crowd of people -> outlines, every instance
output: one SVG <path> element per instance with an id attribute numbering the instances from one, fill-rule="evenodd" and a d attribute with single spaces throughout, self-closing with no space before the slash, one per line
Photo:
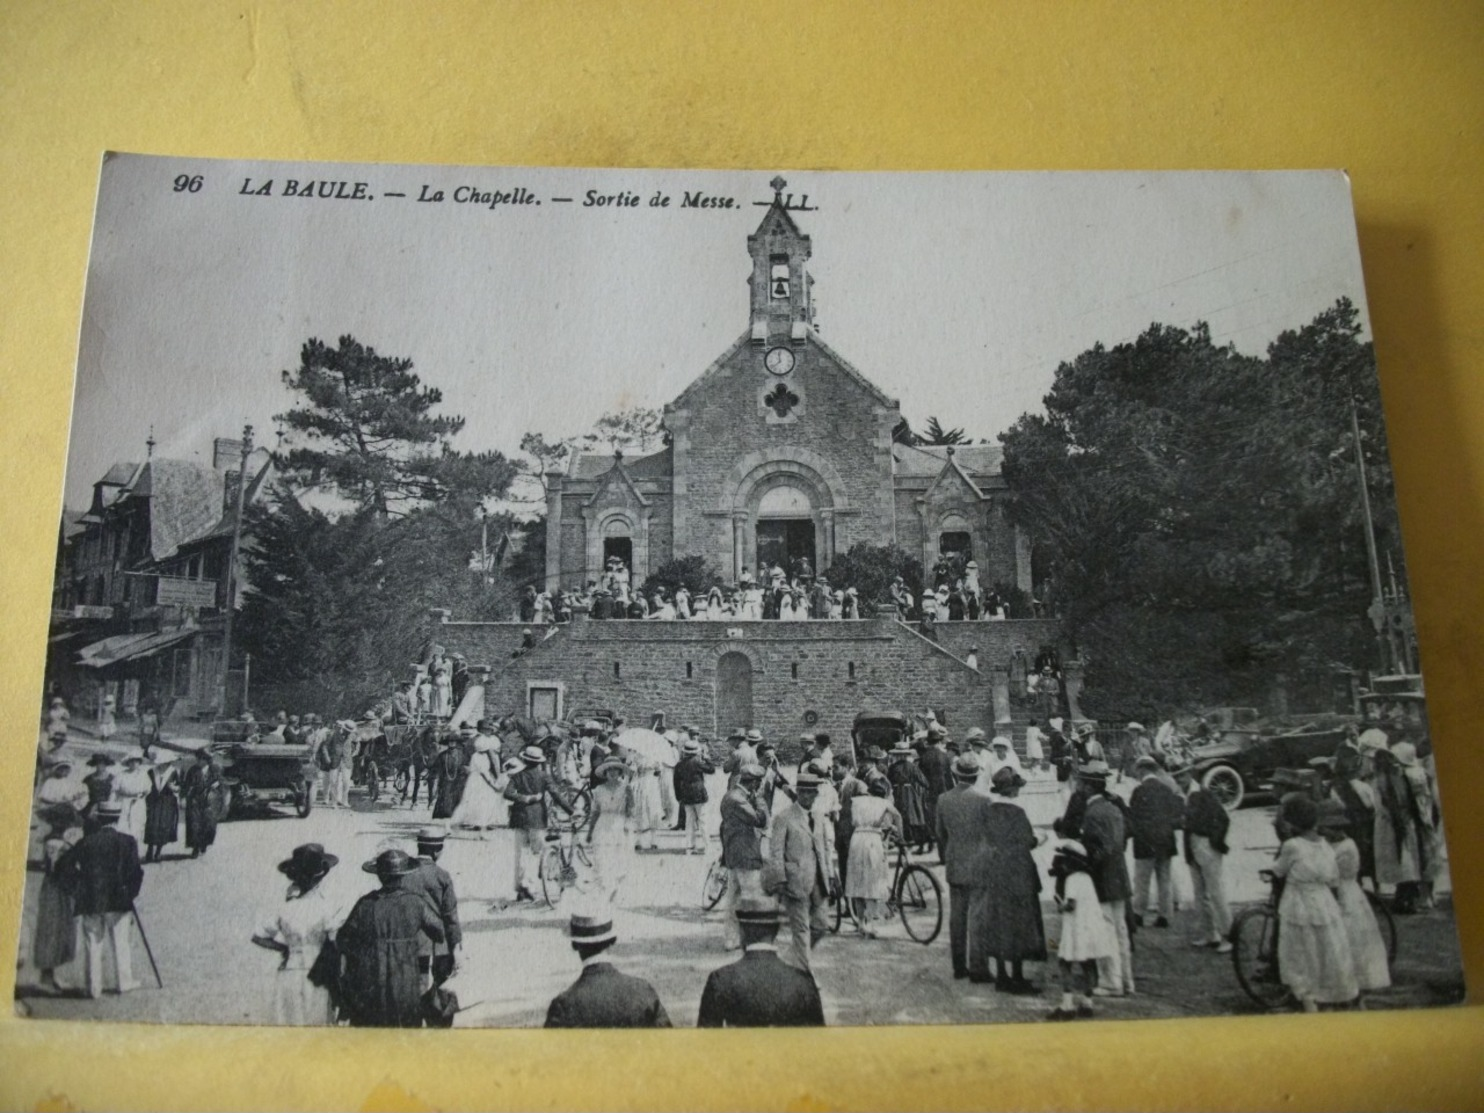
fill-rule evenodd
<path id="1" fill-rule="evenodd" d="M 778 563 L 754 573 L 744 565 L 735 583 L 727 584 L 716 578 L 710 585 L 636 586 L 624 562 L 612 557 L 601 580 L 589 580 L 581 589 L 539 589 L 532 584 L 524 590 L 513 617 L 517 621 L 537 625 L 563 624 L 576 618 L 702 621 L 743 620 L 773 620 L 790 621 L 858 619 L 889 613 L 905 621 L 1005 620 L 1008 607 L 997 590 L 981 588 L 975 561 L 961 567 L 944 563 L 936 572 L 934 585 L 916 596 L 902 576 L 894 577 L 881 600 L 861 598 L 855 585 L 832 584 L 827 574 L 815 575 L 807 558 L 797 558 L 788 570 Z"/>
<path id="2" fill-rule="evenodd" d="M 338 860 L 320 844 L 304 844 L 279 867 L 290 883 L 282 907 L 252 938 L 283 956 L 273 997 L 276 1023 L 449 1024 L 459 1004 L 444 986 L 457 966 L 461 935 L 453 879 L 436 863 L 450 830 L 505 845 L 512 903 L 535 903 L 539 863 L 553 828 L 564 828 L 582 843 L 570 940 L 584 966 L 576 985 L 551 1005 L 548 1024 L 669 1024 L 653 988 L 603 959 L 638 856 L 655 851 L 657 832 L 683 832 L 686 852 L 706 855 L 716 834 L 728 880 L 719 944 L 746 954 L 706 983 L 701 1023 L 822 1023 L 812 954 L 826 934 L 830 902 L 846 901 L 856 933 L 875 938 L 888 911 L 896 853 L 937 858 L 948 890 L 949 959 L 953 976 L 1013 995 L 1041 995 L 1026 965 L 1051 963 L 1061 991 L 1052 1020 L 1093 1016 L 1094 1000 L 1135 994 L 1134 934 L 1175 925 L 1174 860 L 1184 858 L 1198 915 L 1192 946 L 1219 955 L 1232 951 L 1227 866 L 1230 815 L 1191 770 L 1191 743 L 1168 723 L 1154 733 L 1130 722 L 1114 768 L 1091 723 L 1031 720 L 1022 745 L 973 727 L 959 740 L 930 714 L 892 746 L 836 746 L 823 731 L 799 736 L 797 761 L 780 762 L 778 746 L 755 729 L 734 731 L 722 761 L 693 726 L 661 731 L 659 748 L 630 748 L 618 722 L 588 720 L 571 731 L 553 723 L 535 740 L 491 719 L 431 733 L 439 752 L 426 766 L 432 824 L 416 835 L 416 856 L 388 848 L 363 867 L 379 885 L 348 910 L 333 907 L 318 885 Z M 1429 907 L 1442 855 L 1436 787 L 1414 744 L 1371 724 L 1341 742 L 1322 792 L 1285 795 L 1276 819 L 1280 977 L 1303 1009 L 1350 1005 L 1390 983 L 1387 959 L 1365 889 L 1393 893 L 1394 912 Z M 150 744 L 118 760 L 100 749 L 80 768 L 48 728 L 39 752 L 36 815 L 45 830 L 33 954 L 44 988 L 57 989 L 53 972 L 85 947 L 86 993 L 97 997 L 110 967 L 120 993 L 135 988 L 128 941 L 145 867 L 179 840 L 193 857 L 206 853 L 215 840 L 222 776 L 211 747 L 161 760 Z M 357 726 L 280 713 L 271 724 L 243 721 L 252 738 L 304 746 L 328 807 L 348 807 Z M 1062 811 L 1049 832 L 1033 824 L 1018 798 L 1037 779 Z M 1051 838 L 1052 933 L 1043 914 L 1043 876 L 1033 855 Z M 725 774 L 726 790 L 713 803 L 708 780 Z"/>

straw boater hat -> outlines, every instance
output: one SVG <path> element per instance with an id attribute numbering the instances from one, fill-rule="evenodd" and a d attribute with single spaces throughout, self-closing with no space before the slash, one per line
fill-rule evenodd
<path id="1" fill-rule="evenodd" d="M 689 737 L 681 746 L 682 752 L 686 754 L 697 754 L 701 752 L 701 746 L 698 740 Z"/>
<path id="2" fill-rule="evenodd" d="M 417 868 L 415 861 L 404 851 L 396 849 L 388 849 L 380 853 L 373 860 L 363 863 L 362 869 L 366 872 L 375 874 L 380 877 L 403 876 Z"/>
<path id="3" fill-rule="evenodd" d="M 904 741 L 900 741 L 888 751 L 888 756 L 903 756 L 910 757 L 915 756 L 913 749 Z"/>
<path id="4" fill-rule="evenodd" d="M 782 919 L 778 903 L 772 899 L 753 897 L 743 897 L 738 900 L 735 911 L 736 918 L 741 923 L 772 925 L 778 925 Z"/>
<path id="5" fill-rule="evenodd" d="M 543 751 L 538 747 L 534 745 L 528 745 L 520 752 L 520 758 L 525 762 L 529 764 L 545 764 L 547 760 Z"/>
<path id="6" fill-rule="evenodd" d="M 1142 733 L 1146 732 L 1146 728 L 1141 724 L 1137 722 L 1129 722 L 1126 728 L 1129 732 L 1136 733 Z"/>
<path id="7" fill-rule="evenodd" d="M 886 760 L 888 753 L 877 745 L 872 745 L 867 748 L 864 759 L 878 762 Z"/>
<path id="8" fill-rule="evenodd" d="M 307 877 L 323 877 L 339 860 L 337 856 L 326 853 L 322 845 L 318 843 L 308 843 L 295 847 L 289 858 L 278 863 L 277 869 L 290 878 Z"/>
<path id="9" fill-rule="evenodd" d="M 808 767 L 798 774 L 795 783 L 796 789 L 819 788 L 824 782 L 824 778 L 809 770 L 813 767 Z"/>
<path id="10" fill-rule="evenodd" d="M 516 757 L 512 757 L 505 760 L 502 767 L 504 772 L 511 773 L 519 772 L 524 766 L 520 759 Z"/>
<path id="11" fill-rule="evenodd" d="M 417 831 L 416 842 L 419 849 L 426 847 L 441 849 L 447 838 L 447 832 L 438 826 L 426 826 Z"/>
<path id="12" fill-rule="evenodd" d="M 755 728 L 752 728 L 745 731 L 744 737 L 747 742 L 754 743 L 760 743 L 764 740 L 761 731 Z"/>
<path id="13" fill-rule="evenodd" d="M 580 914 L 573 914 L 569 922 L 568 933 L 574 948 L 581 945 L 591 945 L 616 941 L 616 936 L 611 918 L 603 918 Z"/>

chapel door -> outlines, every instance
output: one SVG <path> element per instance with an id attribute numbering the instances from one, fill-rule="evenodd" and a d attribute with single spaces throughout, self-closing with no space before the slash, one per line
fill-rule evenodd
<path id="1" fill-rule="evenodd" d="M 733 730 L 751 728 L 753 724 L 752 664 L 744 653 L 728 652 L 717 661 L 715 691 L 715 737 L 723 737 Z"/>
<path id="2" fill-rule="evenodd" d="M 760 576 L 775 565 L 784 569 L 791 576 L 799 558 L 805 558 L 816 574 L 815 523 L 809 519 L 773 519 L 759 521 L 757 525 L 757 566 Z"/>

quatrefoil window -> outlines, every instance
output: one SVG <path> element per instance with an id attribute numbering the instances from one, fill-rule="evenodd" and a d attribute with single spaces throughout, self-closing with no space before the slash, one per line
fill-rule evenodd
<path id="1" fill-rule="evenodd" d="M 765 405 L 774 412 L 779 419 L 786 418 L 791 411 L 797 406 L 800 400 L 799 396 L 788 388 L 786 384 L 779 382 L 763 399 Z"/>

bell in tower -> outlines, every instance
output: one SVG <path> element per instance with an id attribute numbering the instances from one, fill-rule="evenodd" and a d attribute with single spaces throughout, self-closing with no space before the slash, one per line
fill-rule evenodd
<path id="1" fill-rule="evenodd" d="M 812 322 L 809 288 L 810 279 L 804 267 L 811 254 L 810 238 L 798 229 L 783 200 L 784 179 L 776 176 L 771 183 L 775 196 L 757 229 L 748 239 L 748 248 L 753 261 L 753 272 L 750 279 L 752 342 L 761 345 L 784 339 L 802 344 Z"/>

